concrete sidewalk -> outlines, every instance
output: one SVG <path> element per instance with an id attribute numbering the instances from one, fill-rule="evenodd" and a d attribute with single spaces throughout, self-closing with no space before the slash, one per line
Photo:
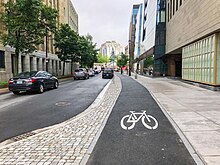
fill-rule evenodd
<path id="1" fill-rule="evenodd" d="M 203 161 L 209 165 L 220 165 L 220 100 L 220 91 L 216 92 L 201 88 L 181 82 L 181 81 L 164 78 L 150 78 L 138 75 L 137 81 L 148 89 L 158 103 L 168 116 L 173 123 L 176 128 L 185 136 L 187 140 L 193 147 L 196 152 L 200 157 Z M 134 75 L 131 76 L 134 78 Z"/>

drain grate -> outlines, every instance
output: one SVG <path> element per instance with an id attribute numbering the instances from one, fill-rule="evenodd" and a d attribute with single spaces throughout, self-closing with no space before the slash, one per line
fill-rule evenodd
<path id="1" fill-rule="evenodd" d="M 31 132 L 29 132 L 24 134 L 11 138 L 11 140 L 16 141 L 22 140 L 27 138 L 36 134 L 37 133 Z"/>
<path id="2" fill-rule="evenodd" d="M 67 106 L 71 104 L 72 103 L 68 102 L 62 101 L 63 102 L 58 102 L 54 105 L 59 106 Z"/>

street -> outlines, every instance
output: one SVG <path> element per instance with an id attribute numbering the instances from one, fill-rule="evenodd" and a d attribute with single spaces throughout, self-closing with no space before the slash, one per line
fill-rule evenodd
<path id="1" fill-rule="evenodd" d="M 24 93 L 19 95 L 15 95 L 11 93 L 0 95 L 1 104 L 0 105 L 0 142 L 15 136 L 19 135 L 38 129 L 53 125 L 67 120 L 80 113 L 86 109 L 95 99 L 99 93 L 103 88 L 109 80 L 107 79 L 102 79 L 100 74 L 87 80 L 76 80 L 70 79 L 61 82 L 59 88 L 54 90 L 48 90 L 42 94 L 30 93 Z"/>

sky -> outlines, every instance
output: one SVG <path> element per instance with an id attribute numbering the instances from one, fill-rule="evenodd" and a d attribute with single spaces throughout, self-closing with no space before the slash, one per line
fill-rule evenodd
<path id="1" fill-rule="evenodd" d="M 74 7 L 78 14 L 79 20 L 79 34 L 84 35 L 89 34 L 93 36 L 93 42 L 97 44 L 98 48 L 106 41 L 111 41 L 113 40 L 119 43 L 124 47 L 128 44 L 129 26 L 133 4 L 139 4 L 144 0 L 72 0 Z"/>

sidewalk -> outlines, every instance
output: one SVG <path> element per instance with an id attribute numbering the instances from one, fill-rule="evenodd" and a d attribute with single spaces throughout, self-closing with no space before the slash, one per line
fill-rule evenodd
<path id="1" fill-rule="evenodd" d="M 165 78 L 160 78 L 154 79 L 138 75 L 137 81 L 148 89 L 153 96 L 157 101 L 163 110 L 168 113 L 172 120 L 184 135 L 200 157 L 205 162 L 209 165 L 220 165 L 220 91 L 216 92 L 190 85 L 177 80 L 173 80 Z M 134 78 L 134 75 L 131 76 Z"/>

